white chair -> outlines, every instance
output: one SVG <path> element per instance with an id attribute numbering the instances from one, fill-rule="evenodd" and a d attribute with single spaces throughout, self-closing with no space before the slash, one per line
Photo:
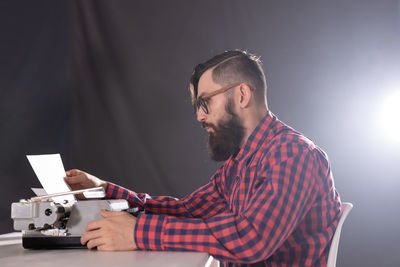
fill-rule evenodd
<path id="1" fill-rule="evenodd" d="M 353 207 L 353 204 L 348 202 L 343 202 L 342 205 L 342 209 L 339 222 L 338 223 L 336 230 L 332 239 L 332 240 L 329 252 L 327 264 L 327 267 L 336 267 L 336 262 L 340 237 L 342 226 L 347 216 Z"/>
<path id="2" fill-rule="evenodd" d="M 208 260 L 205 265 L 205 267 L 220 267 L 219 260 L 218 260 L 214 258 L 212 258 L 214 257 L 210 255 Z"/>

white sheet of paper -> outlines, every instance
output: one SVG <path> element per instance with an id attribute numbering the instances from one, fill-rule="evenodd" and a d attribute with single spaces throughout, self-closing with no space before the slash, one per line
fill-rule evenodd
<path id="1" fill-rule="evenodd" d="M 65 172 L 64 167 L 62 162 L 60 154 L 47 154 L 43 155 L 26 155 L 35 173 L 43 187 L 45 191 L 49 194 L 71 191 L 68 185 L 64 182 Z M 68 195 L 66 196 L 55 197 L 52 199 L 56 202 L 63 203 L 66 199 L 69 203 L 73 203 L 75 201 L 75 197 L 72 195 Z"/>
<path id="2" fill-rule="evenodd" d="M 37 196 L 42 196 L 47 195 L 47 192 L 42 188 L 31 188 L 31 189 L 36 195 Z"/>

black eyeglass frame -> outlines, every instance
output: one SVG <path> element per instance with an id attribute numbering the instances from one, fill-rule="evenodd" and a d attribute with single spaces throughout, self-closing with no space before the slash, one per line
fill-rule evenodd
<path id="1" fill-rule="evenodd" d="M 237 83 L 235 84 L 226 86 L 222 88 L 216 90 L 199 97 L 198 98 L 196 101 L 196 111 L 198 111 L 200 107 L 206 115 L 207 114 L 210 113 L 209 112 L 206 101 L 212 97 L 219 94 L 223 93 L 241 84 L 242 83 Z"/>

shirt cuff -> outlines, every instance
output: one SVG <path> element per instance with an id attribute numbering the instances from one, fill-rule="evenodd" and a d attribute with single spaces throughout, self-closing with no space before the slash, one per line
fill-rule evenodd
<path id="1" fill-rule="evenodd" d="M 167 223 L 167 217 L 163 215 L 147 214 L 142 213 L 138 215 L 137 220 L 135 227 L 134 233 L 135 242 L 138 249 L 145 250 L 164 250 L 163 242 L 163 232 Z"/>
<path id="2" fill-rule="evenodd" d="M 108 199 L 115 199 L 119 198 L 116 196 L 121 195 L 120 190 L 121 192 L 121 187 L 115 184 L 108 182 L 107 181 L 105 188 L 105 198 Z"/>

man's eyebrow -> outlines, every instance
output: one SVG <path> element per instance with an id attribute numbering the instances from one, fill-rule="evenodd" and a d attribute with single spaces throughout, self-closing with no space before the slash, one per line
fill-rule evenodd
<path id="1" fill-rule="evenodd" d="M 197 96 L 197 98 L 202 97 L 207 94 L 204 92 L 202 93 L 201 94 Z"/>

